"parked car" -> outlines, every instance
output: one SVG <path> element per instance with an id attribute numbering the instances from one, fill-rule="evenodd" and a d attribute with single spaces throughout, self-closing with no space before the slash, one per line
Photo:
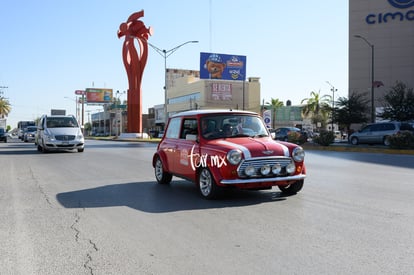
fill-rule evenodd
<path id="1" fill-rule="evenodd" d="M 414 129 L 411 124 L 407 123 L 395 122 L 381 122 L 379 123 L 375 123 L 367 125 L 357 132 L 352 133 L 349 137 L 349 140 L 351 144 L 355 145 L 363 143 L 368 144 L 383 144 L 389 147 L 390 143 L 388 137 L 389 137 L 401 131 L 408 130 L 414 133 Z"/>
<path id="2" fill-rule="evenodd" d="M 262 119 L 257 113 L 242 111 L 216 110 L 195 110 L 176 114 L 170 118 L 164 135 L 159 143 L 152 162 L 158 184 L 169 184 L 174 176 L 189 180 L 195 183 L 202 197 L 208 199 L 214 199 L 221 189 L 233 187 L 243 189 L 270 189 L 276 185 L 285 194 L 294 195 L 302 189 L 306 175 L 304 160 L 305 152 L 301 147 L 295 144 L 286 142 L 273 140 Z"/>
<path id="3" fill-rule="evenodd" d="M 37 126 L 27 126 L 29 127 L 25 128 L 23 135 L 23 141 L 26 142 L 31 142 L 35 141 L 35 137 L 37 130 Z"/>
<path id="4" fill-rule="evenodd" d="M 7 143 L 7 140 L 8 134 L 5 130 L 4 128 L 0 128 L 0 141 L 4 141 L 2 142 Z"/>
<path id="5" fill-rule="evenodd" d="M 295 133 L 296 133 L 296 137 L 297 143 L 301 144 L 307 141 L 308 136 L 307 133 L 298 128 L 294 127 L 281 127 L 274 130 L 275 135 L 275 139 L 278 140 L 286 141 L 290 141 L 288 137 Z"/>
<path id="6" fill-rule="evenodd" d="M 79 152 L 84 152 L 84 137 L 82 133 L 81 128 L 78 123 L 74 116 L 68 115 L 69 116 L 63 115 L 44 115 L 40 118 L 36 138 L 37 149 L 42 152 L 62 150 L 68 150 L 75 149 Z"/>

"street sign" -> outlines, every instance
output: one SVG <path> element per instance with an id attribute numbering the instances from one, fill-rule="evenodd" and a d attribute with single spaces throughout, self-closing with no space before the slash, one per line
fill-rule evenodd
<path id="1" fill-rule="evenodd" d="M 263 112 L 263 118 L 265 123 L 268 128 L 271 128 L 271 110 L 266 110 L 264 111 Z"/>
<path id="2" fill-rule="evenodd" d="M 75 94 L 78 95 L 85 95 L 85 91 L 83 90 L 75 90 Z"/>

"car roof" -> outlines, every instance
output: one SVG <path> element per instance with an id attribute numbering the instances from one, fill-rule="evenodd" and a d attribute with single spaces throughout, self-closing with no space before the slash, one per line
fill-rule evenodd
<path id="1" fill-rule="evenodd" d="M 173 115 L 170 117 L 190 116 L 200 115 L 213 114 L 239 114 L 258 115 L 258 114 L 254 112 L 241 110 L 223 109 L 205 109 L 201 110 L 193 110 L 181 112 Z"/>

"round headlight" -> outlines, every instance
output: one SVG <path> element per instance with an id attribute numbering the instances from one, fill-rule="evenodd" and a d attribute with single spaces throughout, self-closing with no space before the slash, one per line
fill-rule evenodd
<path id="1" fill-rule="evenodd" d="M 260 172 L 262 175 L 268 175 L 270 173 L 271 169 L 270 165 L 265 165 L 261 167 Z"/>
<path id="2" fill-rule="evenodd" d="M 296 167 L 294 163 L 291 163 L 286 166 L 286 171 L 288 174 L 292 174 L 294 171 L 295 173 Z"/>
<path id="3" fill-rule="evenodd" d="M 282 168 L 280 164 L 275 164 L 272 168 L 272 173 L 274 174 L 278 174 L 280 173 Z"/>
<path id="4" fill-rule="evenodd" d="M 252 165 L 250 165 L 245 168 L 245 173 L 247 176 L 251 176 L 255 175 L 256 172 L 254 166 Z"/>
<path id="5" fill-rule="evenodd" d="M 300 147 L 297 147 L 293 150 L 292 155 L 293 159 L 297 162 L 302 162 L 304 159 L 305 155 L 305 151 Z"/>
<path id="6" fill-rule="evenodd" d="M 234 165 L 238 165 L 236 164 L 240 163 L 242 156 L 242 152 L 239 150 L 235 150 L 237 149 L 233 150 L 232 150 L 227 153 L 227 160 L 228 160 L 230 164 Z"/>

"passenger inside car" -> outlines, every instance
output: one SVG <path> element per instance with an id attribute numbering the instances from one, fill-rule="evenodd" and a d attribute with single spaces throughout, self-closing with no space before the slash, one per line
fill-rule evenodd
<path id="1" fill-rule="evenodd" d="M 204 119 L 203 119 L 201 123 L 202 127 L 202 133 L 203 137 L 207 138 L 210 137 L 215 133 L 216 133 L 214 123 L 215 122 L 210 120 Z"/>
<path id="2" fill-rule="evenodd" d="M 222 129 L 223 135 L 227 137 L 232 135 L 233 131 L 233 127 L 229 124 L 224 124 Z"/>

